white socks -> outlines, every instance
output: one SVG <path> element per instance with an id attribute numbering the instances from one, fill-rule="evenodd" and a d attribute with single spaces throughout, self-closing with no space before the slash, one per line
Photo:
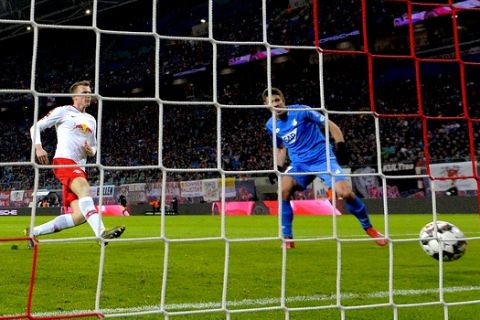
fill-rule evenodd
<path id="1" fill-rule="evenodd" d="M 79 206 L 82 214 L 91 227 L 97 237 L 99 237 L 105 229 L 104 225 L 99 215 L 91 197 L 85 197 L 78 200 Z M 71 214 L 63 214 L 41 225 L 34 227 L 33 232 L 33 236 L 37 236 L 56 232 L 76 226 L 75 225 Z"/>
<path id="2" fill-rule="evenodd" d="M 78 201 L 81 212 L 91 227 L 97 237 L 99 237 L 105 229 L 104 225 L 99 215 L 97 210 L 91 197 L 85 197 L 78 200 Z"/>
<path id="3" fill-rule="evenodd" d="M 74 225 L 73 219 L 71 215 L 72 214 L 64 214 L 59 216 L 58 216 L 54 219 L 47 222 L 39 226 L 34 227 L 33 232 L 33 236 L 37 236 L 45 234 L 48 234 L 56 232 L 73 227 Z"/>

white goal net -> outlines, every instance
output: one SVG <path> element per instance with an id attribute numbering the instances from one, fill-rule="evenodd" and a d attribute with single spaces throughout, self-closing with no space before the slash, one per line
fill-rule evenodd
<path id="1" fill-rule="evenodd" d="M 218 0 L 172 1 L 130 0 L 0 1 L 0 116 L 3 130 L 0 166 L 0 277 L 6 299 L 0 302 L 0 319 L 140 318 L 145 319 L 474 319 L 480 310 L 479 243 L 479 178 L 477 161 L 480 150 L 479 47 L 479 1 L 422 2 L 353 0 L 329 1 Z M 343 175 L 326 168 L 331 179 L 347 176 L 369 209 L 372 221 L 389 242 L 382 248 L 365 235 L 333 191 L 328 202 L 325 187 L 314 184 L 294 197 L 299 209 L 305 202 L 313 206 L 295 212 L 295 250 L 286 249 L 281 227 L 282 182 L 274 150 L 278 143 L 265 131 L 265 123 L 276 109 L 262 104 L 261 91 L 281 87 L 290 103 L 308 105 L 339 125 L 349 148 L 351 166 Z M 97 154 L 86 166 L 93 196 L 107 225 L 120 220 L 127 227 L 124 237 L 110 241 L 109 246 L 99 246 L 86 225 L 41 238 L 33 250 L 27 250 L 20 230 L 46 221 L 42 214 L 60 213 L 60 199 L 51 193 L 61 188 L 51 172 L 53 165 L 38 165 L 28 130 L 52 108 L 68 104 L 73 94 L 65 93 L 70 84 L 83 79 L 91 80 L 94 101 L 89 111 L 97 120 Z M 441 249 L 436 261 L 424 254 L 419 243 L 419 231 L 428 221 L 450 221 L 462 229 L 469 248 L 460 261 L 447 262 Z M 106 217 L 110 207 L 117 207 L 120 195 L 134 208 L 129 217 Z M 56 140 L 53 130 L 42 136 L 52 157 Z M 328 145 L 332 143 L 330 130 L 324 131 Z M 318 215 L 318 202 L 329 210 Z"/>

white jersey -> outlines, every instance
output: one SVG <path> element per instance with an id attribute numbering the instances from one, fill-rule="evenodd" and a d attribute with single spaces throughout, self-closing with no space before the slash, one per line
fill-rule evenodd
<path id="1" fill-rule="evenodd" d="M 34 144 L 41 144 L 41 132 L 55 125 L 57 136 L 57 146 L 54 158 L 65 158 L 70 159 L 81 165 L 86 164 L 87 154 L 84 148 L 86 140 L 96 150 L 96 120 L 92 115 L 80 111 L 70 104 L 53 109 L 45 116 L 37 122 L 35 139 Z M 34 136 L 33 126 L 30 131 L 33 142 Z"/>

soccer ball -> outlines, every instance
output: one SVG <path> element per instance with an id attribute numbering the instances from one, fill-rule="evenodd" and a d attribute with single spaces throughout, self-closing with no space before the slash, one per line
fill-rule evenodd
<path id="1" fill-rule="evenodd" d="M 459 259 L 465 254 L 467 243 L 465 240 L 458 240 L 464 238 L 464 233 L 456 226 L 448 222 L 442 221 L 436 221 L 437 228 L 437 232 L 435 235 L 434 222 L 430 222 L 423 227 L 420 232 L 420 243 L 423 250 L 430 256 L 438 260 L 440 252 L 443 252 L 443 261 L 453 261 Z"/>

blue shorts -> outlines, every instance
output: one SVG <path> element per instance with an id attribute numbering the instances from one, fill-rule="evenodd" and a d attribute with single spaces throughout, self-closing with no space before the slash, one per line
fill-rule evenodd
<path id="1" fill-rule="evenodd" d="M 318 162 L 316 163 L 293 163 L 286 169 L 285 173 L 297 173 L 320 172 L 326 172 L 319 174 L 297 175 L 290 175 L 304 190 L 317 176 L 322 179 L 326 185 L 330 188 L 332 188 L 332 177 L 327 171 L 327 162 Z M 335 175 L 335 182 L 341 181 L 348 180 L 348 176 L 337 176 L 345 173 L 335 159 L 331 159 L 330 165 L 331 167 L 331 173 Z"/>

